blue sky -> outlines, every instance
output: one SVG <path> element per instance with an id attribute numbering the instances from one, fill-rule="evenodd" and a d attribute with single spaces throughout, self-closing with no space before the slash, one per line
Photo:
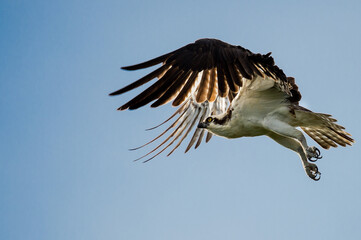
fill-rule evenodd
<path id="1" fill-rule="evenodd" d="M 132 162 L 145 151 L 132 152 L 126 149 L 139 146 L 159 132 L 143 130 L 159 123 L 172 113 L 170 105 L 151 110 L 148 106 L 136 111 L 117 112 L 117 108 L 137 92 L 111 98 L 107 94 L 139 78 L 149 71 L 128 72 L 120 70 L 120 66 L 130 65 L 161 55 L 203 37 L 217 38 L 236 45 L 241 45 L 255 52 L 265 53 L 272 51 L 277 64 L 287 75 L 295 77 L 303 96 L 303 104 L 317 112 L 331 113 L 358 140 L 361 134 L 359 123 L 361 115 L 359 99 L 361 86 L 360 76 L 361 54 L 361 1 L 306 1 L 181 1 L 174 3 L 167 1 L 5 1 L 0 2 L 0 105 L 1 109 L 0 128 L 0 239 L 53 239 L 128 239 L 307 239 L 361 239 L 361 175 L 360 148 L 358 142 L 353 147 L 322 150 L 323 158 L 318 163 L 323 178 L 317 183 L 307 177 L 296 154 L 263 137 L 229 140 L 217 138 L 184 155 L 185 146 L 167 158 L 163 155 L 146 164 Z M 316 144 L 309 139 L 310 146 Z"/>

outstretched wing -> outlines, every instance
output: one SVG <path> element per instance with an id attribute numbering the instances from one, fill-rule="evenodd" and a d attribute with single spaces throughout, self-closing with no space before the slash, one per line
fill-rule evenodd
<path id="1" fill-rule="evenodd" d="M 166 131 L 175 128 L 168 138 L 158 147 L 149 153 L 153 153 L 166 143 L 171 144 L 181 136 L 181 142 L 188 134 L 192 127 L 202 121 L 210 114 L 219 114 L 226 111 L 227 106 L 237 94 L 242 86 L 242 81 L 251 80 L 256 76 L 268 77 L 274 80 L 277 87 L 293 98 L 295 97 L 293 93 L 295 84 L 286 77 L 282 70 L 277 67 L 269 53 L 265 55 L 254 53 L 240 46 L 234 46 L 215 39 L 200 39 L 179 49 L 143 63 L 121 68 L 127 70 L 136 70 L 150 67 L 162 63 L 160 67 L 133 83 L 110 94 L 117 95 L 130 91 L 158 77 L 158 80 L 138 95 L 117 109 L 119 110 L 136 109 L 154 101 L 150 107 L 157 107 L 173 100 L 172 106 L 181 106 L 171 118 L 179 114 L 179 118 Z M 202 130 L 197 129 L 191 139 L 190 146 L 198 139 L 196 146 L 198 146 L 204 133 Z M 297 93 L 296 100 L 301 97 L 296 88 Z M 163 133 L 150 142 L 152 142 L 164 134 Z"/>

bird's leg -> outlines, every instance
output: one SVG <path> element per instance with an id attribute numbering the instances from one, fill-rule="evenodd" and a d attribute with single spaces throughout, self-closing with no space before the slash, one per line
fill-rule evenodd
<path id="1" fill-rule="evenodd" d="M 286 123 L 274 118 L 271 118 L 265 121 L 265 123 L 267 128 L 272 131 L 284 136 L 296 139 L 300 142 L 306 153 L 307 159 L 312 162 L 315 162 L 323 157 L 320 154 L 320 150 L 314 146 L 310 147 L 307 144 L 306 138 L 304 136 L 301 131 L 300 131 Z"/>
<path id="2" fill-rule="evenodd" d="M 269 132 L 268 136 L 277 142 L 285 147 L 290 149 L 298 153 L 299 157 L 301 158 L 302 164 L 307 175 L 312 179 L 316 181 L 320 179 L 321 174 L 318 170 L 318 168 L 316 164 L 308 162 L 306 153 L 303 147 L 299 141 L 292 138 L 283 136 L 279 134 L 273 132 Z"/>

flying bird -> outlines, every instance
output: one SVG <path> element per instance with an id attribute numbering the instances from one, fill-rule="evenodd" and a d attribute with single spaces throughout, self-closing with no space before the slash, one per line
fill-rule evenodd
<path id="1" fill-rule="evenodd" d="M 313 146 L 308 146 L 305 137 L 299 127 L 323 148 L 351 145 L 354 141 L 349 133 L 345 132 L 345 128 L 337 124 L 330 114 L 316 113 L 299 105 L 301 94 L 293 77 L 287 77 L 281 69 L 275 65 L 274 60 L 270 53 L 264 54 L 254 53 L 240 46 L 231 45 L 216 39 L 200 39 L 179 49 L 142 63 L 121 68 L 127 70 L 138 70 L 161 64 L 158 68 L 136 81 L 110 94 L 119 95 L 139 87 L 155 79 L 155 82 L 135 97 L 117 109 L 119 110 L 136 109 L 152 102 L 151 107 L 157 107 L 172 101 L 172 105 L 178 108 L 171 116 L 157 127 L 170 121 L 170 126 L 157 137 L 137 149 L 145 146 L 164 136 L 164 140 L 151 151 L 140 158 L 148 157 L 145 162 L 154 158 L 171 146 L 173 147 L 168 156 L 178 147 L 193 129 L 195 129 L 185 152 L 195 144 L 196 149 L 204 138 L 207 143 L 213 135 L 229 138 L 251 137 L 265 135 L 283 146 L 296 152 L 299 156 L 306 174 L 313 180 L 319 180 L 321 175 L 317 166 L 314 162 L 321 158 L 320 150 Z"/>

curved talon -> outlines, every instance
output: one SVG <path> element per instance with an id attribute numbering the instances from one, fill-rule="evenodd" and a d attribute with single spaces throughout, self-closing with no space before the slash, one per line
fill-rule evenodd
<path id="1" fill-rule="evenodd" d="M 309 149 L 310 153 L 312 151 L 313 156 L 309 156 L 308 159 L 308 160 L 312 162 L 316 162 L 317 160 L 322 158 L 321 154 L 320 156 L 321 153 L 319 149 L 315 147 L 313 147 L 311 151 Z"/>
<path id="2" fill-rule="evenodd" d="M 317 148 L 315 148 L 316 155 L 319 156 L 320 154 L 320 150 Z"/>
<path id="3" fill-rule="evenodd" d="M 312 179 L 315 181 L 319 181 L 321 177 L 321 172 L 317 172 L 314 178 Z"/>
<path id="4" fill-rule="evenodd" d="M 321 173 L 318 171 L 318 167 L 316 165 L 312 164 L 312 165 L 306 167 L 306 171 L 308 176 L 315 181 L 319 181 L 321 177 Z"/>
<path id="5" fill-rule="evenodd" d="M 322 156 L 318 156 L 314 157 L 310 157 L 307 159 L 311 162 L 315 162 L 320 159 L 322 159 Z"/>

